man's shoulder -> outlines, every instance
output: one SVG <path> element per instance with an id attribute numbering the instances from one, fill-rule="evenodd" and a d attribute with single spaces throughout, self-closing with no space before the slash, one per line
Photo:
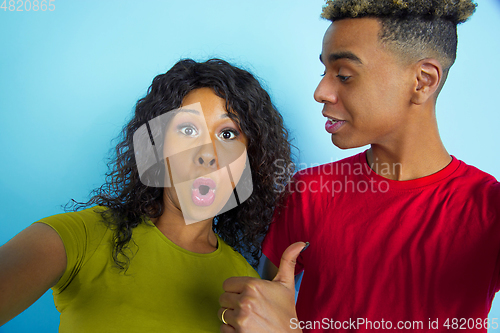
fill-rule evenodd
<path id="1" fill-rule="evenodd" d="M 481 186 L 485 186 L 495 188 L 500 191 L 500 184 L 494 176 L 474 166 L 468 164 L 461 160 L 459 160 L 460 164 L 460 171 L 459 173 L 463 181 L 467 182 Z"/>
<path id="2" fill-rule="evenodd" d="M 500 213 L 500 206 L 498 206 L 498 202 L 500 202 L 500 184 L 494 176 L 474 166 L 468 164 L 463 161 L 459 160 L 460 165 L 446 184 L 456 195 L 461 196 L 468 202 L 481 206 L 488 207 L 488 210 L 494 210 Z"/>

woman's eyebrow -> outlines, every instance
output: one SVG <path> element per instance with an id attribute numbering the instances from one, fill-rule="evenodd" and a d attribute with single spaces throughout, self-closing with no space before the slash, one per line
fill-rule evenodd
<path id="1" fill-rule="evenodd" d="M 181 108 L 176 110 L 172 112 L 176 113 L 175 114 L 183 112 L 195 114 L 196 115 L 200 115 L 200 112 L 196 110 L 192 109 L 189 109 Z"/>
<path id="2" fill-rule="evenodd" d="M 199 111 L 192 109 L 187 109 L 181 108 L 174 111 L 172 111 L 172 116 L 175 116 L 176 114 L 183 113 L 189 113 L 197 115 L 201 115 Z M 221 114 L 219 118 L 221 119 L 230 118 L 229 114 L 227 113 L 223 113 L 225 114 Z"/>

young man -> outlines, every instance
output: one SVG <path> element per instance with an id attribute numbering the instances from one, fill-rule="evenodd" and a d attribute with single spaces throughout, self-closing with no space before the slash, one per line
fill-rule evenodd
<path id="1" fill-rule="evenodd" d="M 219 316 L 227 323 L 221 327 L 221 332 L 308 331 L 365 331 L 382 330 L 431 331 L 435 332 L 461 329 L 486 332 L 487 328 L 499 328 L 500 322 L 486 319 L 494 296 L 500 287 L 500 184 L 491 176 L 450 156 L 443 145 L 438 132 L 435 111 L 436 100 L 455 58 L 457 42 L 456 26 L 466 20 L 476 9 L 471 0 L 449 1 L 338 0 L 328 2 L 321 16 L 333 22 L 324 35 L 321 60 L 325 67 L 325 73 L 315 92 L 314 98 L 324 105 L 323 114 L 327 119 L 326 128 L 336 146 L 342 149 L 371 145 L 366 152 L 337 162 L 302 171 L 297 174 L 285 207 L 277 214 L 263 245 L 263 251 L 273 264 L 270 271 L 279 271 L 273 281 L 262 281 L 246 278 L 233 278 L 225 281 Z M 293 280 L 295 259 L 295 273 L 305 271 L 295 310 L 293 299 Z M 302 253 L 303 241 L 310 241 L 310 247 Z"/>

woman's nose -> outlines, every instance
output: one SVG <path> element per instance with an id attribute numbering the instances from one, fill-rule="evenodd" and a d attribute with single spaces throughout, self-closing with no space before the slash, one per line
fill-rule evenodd
<path id="1" fill-rule="evenodd" d="M 217 157 L 213 143 L 209 143 L 211 144 L 205 144 L 201 146 L 195 158 L 195 163 L 196 163 L 201 166 L 210 167 L 216 167 L 217 165 Z"/>
<path id="2" fill-rule="evenodd" d="M 199 157 L 198 158 L 198 163 L 201 165 L 206 165 L 210 166 L 214 165 L 216 161 L 215 158 L 213 158 L 209 156 L 201 156 Z"/>

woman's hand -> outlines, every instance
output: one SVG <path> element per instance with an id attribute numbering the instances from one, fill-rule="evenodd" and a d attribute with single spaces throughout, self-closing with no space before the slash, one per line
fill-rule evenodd
<path id="1" fill-rule="evenodd" d="M 305 242 L 298 242 L 289 246 L 283 253 L 278 272 L 272 281 L 263 280 L 249 277 L 233 277 L 226 280 L 223 285 L 224 292 L 219 299 L 221 307 L 218 314 L 222 320 L 222 312 L 227 309 L 224 314 L 224 320 L 228 323 L 221 326 L 221 333 L 238 332 L 301 332 L 290 327 L 292 318 L 297 318 L 295 307 L 294 271 L 296 259 L 305 246 Z"/>

